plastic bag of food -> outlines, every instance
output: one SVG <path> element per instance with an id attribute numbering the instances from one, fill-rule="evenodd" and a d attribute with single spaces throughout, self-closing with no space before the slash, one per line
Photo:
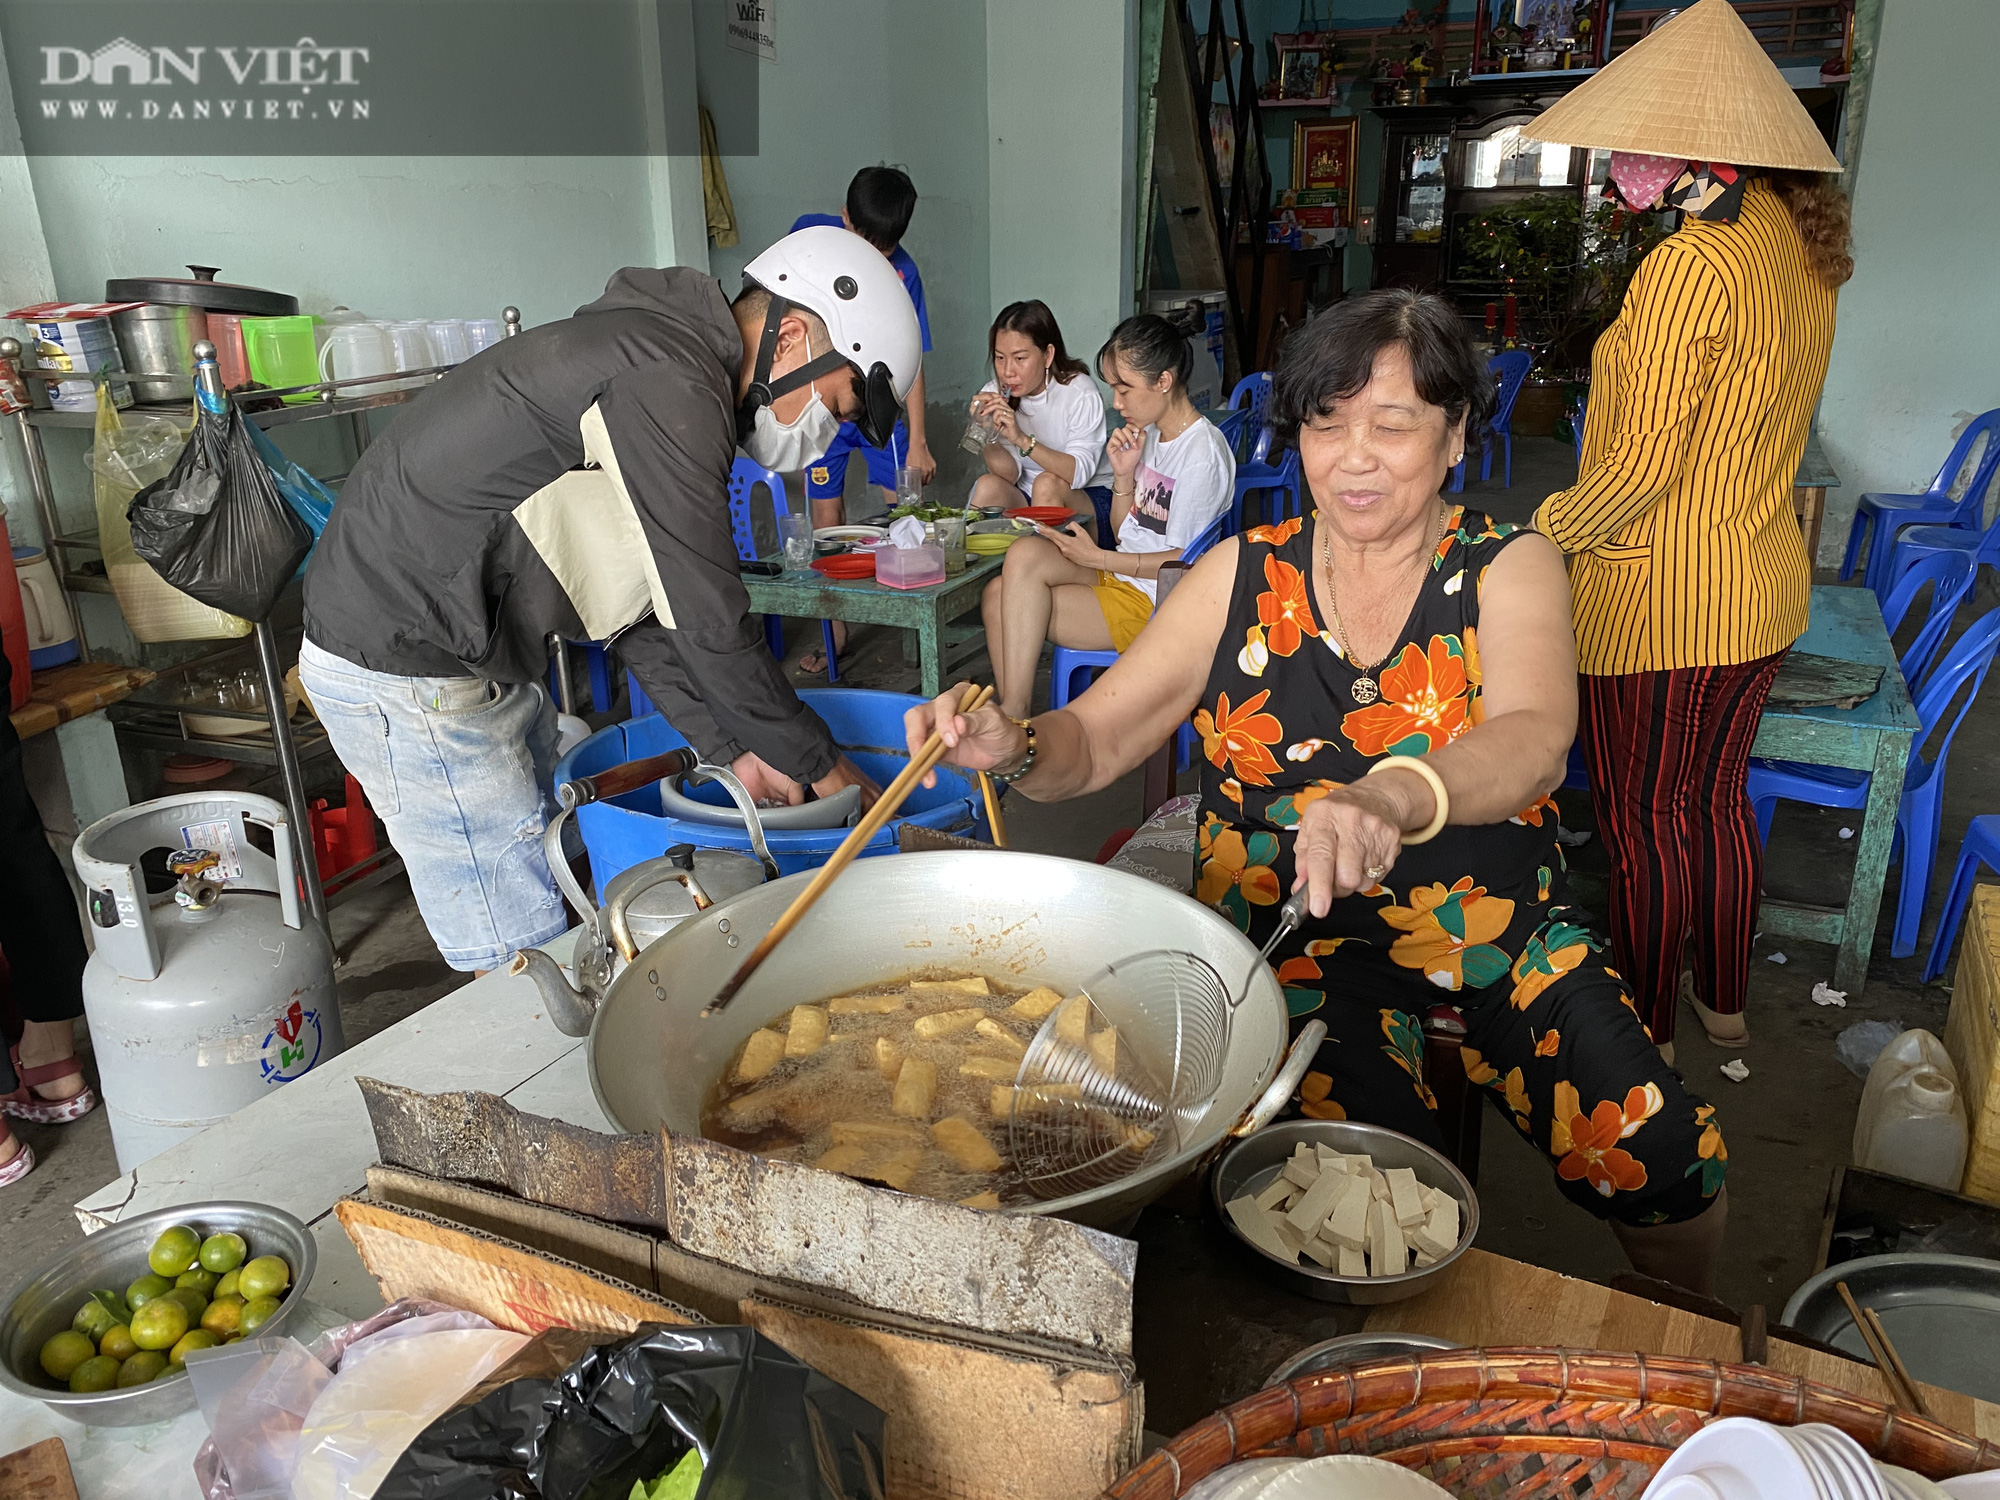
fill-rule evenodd
<path id="1" fill-rule="evenodd" d="M 204 603 L 258 621 L 267 620 L 280 592 L 313 546 L 314 534 L 287 503 L 247 431 L 247 420 L 226 401 L 198 395 L 196 428 L 167 477 L 138 492 L 127 511 L 134 550 L 170 583 Z"/>
<path id="2" fill-rule="evenodd" d="M 673 1496 L 692 1476 L 689 1454 L 700 1455 L 699 1496 L 755 1496 L 759 1500 L 876 1500 L 884 1493 L 883 1412 L 747 1327 L 646 1326 L 630 1337 L 586 1348 L 556 1375 L 506 1378 L 547 1354 L 560 1354 L 595 1336 L 550 1329 L 464 1404 L 431 1424 L 406 1450 L 376 1491 L 376 1500 L 488 1500 L 502 1495 L 534 1500 L 630 1500 L 634 1494 Z"/>
<path id="3" fill-rule="evenodd" d="M 135 553 L 126 512 L 138 492 L 166 476 L 187 444 L 189 428 L 158 415 L 127 421 L 99 388 L 94 444 L 85 457 L 92 472 L 101 554 L 121 611 L 132 634 L 140 642 L 234 638 L 250 633 L 250 622 L 202 603 L 173 587 Z"/>

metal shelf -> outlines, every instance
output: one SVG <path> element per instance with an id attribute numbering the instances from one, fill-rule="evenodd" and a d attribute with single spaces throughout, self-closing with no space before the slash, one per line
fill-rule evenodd
<path id="1" fill-rule="evenodd" d="M 434 370 L 403 373 L 381 379 L 425 379 L 425 385 L 352 395 L 338 395 L 326 387 L 314 400 L 265 410 L 244 411 L 244 416 L 265 430 L 306 421 L 343 416 L 406 403 L 418 395 L 451 367 L 440 367 Z M 33 408 L 19 415 L 28 425 L 40 428 L 94 428 L 96 413 Z M 185 424 L 189 419 L 192 402 L 142 403 L 119 409 L 121 421 L 159 417 Z M 265 398 L 271 392 L 248 393 L 252 399 Z"/>

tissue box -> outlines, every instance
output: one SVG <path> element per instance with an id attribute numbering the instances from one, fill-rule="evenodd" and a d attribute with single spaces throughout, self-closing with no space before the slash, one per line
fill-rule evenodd
<path id="1" fill-rule="evenodd" d="M 945 577 L 945 554 L 942 547 L 932 544 L 911 548 L 883 547 L 876 550 L 876 581 L 883 586 L 901 589 L 913 589 L 941 583 Z"/>

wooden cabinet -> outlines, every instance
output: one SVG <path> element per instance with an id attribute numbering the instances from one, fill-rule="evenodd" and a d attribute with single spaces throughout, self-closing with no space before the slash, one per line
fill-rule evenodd
<path id="1" fill-rule="evenodd" d="M 1448 106 L 1409 106 L 1377 109 L 1385 127 L 1377 205 L 1377 225 L 1373 285 L 1441 290 L 1445 269 L 1446 197 L 1456 111 Z"/>
<path id="2" fill-rule="evenodd" d="M 1285 335 L 1304 320 L 1309 313 L 1342 297 L 1343 250 L 1329 246 L 1299 249 L 1272 245 L 1265 250 L 1261 285 L 1252 321 L 1256 334 L 1256 370 L 1273 369 Z M 1250 295 L 1253 262 L 1249 246 L 1238 246 L 1235 267 L 1237 285 L 1246 301 Z"/>

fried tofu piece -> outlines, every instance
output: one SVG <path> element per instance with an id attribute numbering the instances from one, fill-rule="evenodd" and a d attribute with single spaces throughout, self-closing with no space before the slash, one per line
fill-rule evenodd
<path id="1" fill-rule="evenodd" d="M 998 1211 L 1001 1207 L 1001 1200 L 996 1192 L 989 1190 L 958 1201 L 959 1206 L 986 1211 Z"/>
<path id="2" fill-rule="evenodd" d="M 1157 1132 L 1147 1128 L 1127 1125 L 1124 1129 L 1123 1149 L 1142 1155 L 1151 1148 L 1158 1138 Z"/>
<path id="3" fill-rule="evenodd" d="M 954 1115 L 933 1123 L 930 1128 L 934 1143 L 964 1172 L 989 1172 L 998 1170 L 1003 1160 L 982 1131 L 962 1115 Z"/>
<path id="4" fill-rule="evenodd" d="M 979 1055 L 971 1055 L 962 1060 L 957 1071 L 962 1076 L 985 1079 L 991 1081 L 1010 1081 L 1018 1075 L 1019 1061 Z"/>
<path id="5" fill-rule="evenodd" d="M 923 1147 L 912 1147 L 888 1157 L 870 1161 L 848 1174 L 860 1179 L 881 1183 L 898 1191 L 907 1191 L 916 1174 L 922 1165 L 925 1154 Z"/>
<path id="6" fill-rule="evenodd" d="M 985 1011 L 975 1008 L 939 1012 L 920 1017 L 914 1022 L 913 1031 L 919 1040 L 935 1040 L 970 1030 L 985 1015 Z"/>
<path id="7" fill-rule="evenodd" d="M 899 1146 L 922 1145 L 922 1136 L 919 1126 L 869 1121 L 835 1121 L 830 1128 L 831 1143 L 835 1146 L 853 1145 L 865 1148 L 890 1145 Z"/>
<path id="8" fill-rule="evenodd" d="M 818 1050 L 827 1040 L 830 1022 L 827 1011 L 818 1005 L 800 1005 L 793 1008 L 787 1034 L 785 1052 L 786 1057 L 807 1056 Z"/>
<path id="9" fill-rule="evenodd" d="M 988 1016 L 983 1016 L 975 1023 L 974 1030 L 977 1035 L 1000 1050 L 1002 1054 L 1010 1056 L 1018 1061 L 1025 1053 L 1025 1046 L 1010 1029 Z"/>
<path id="10" fill-rule="evenodd" d="M 937 999 L 961 996 L 990 996 L 991 990 L 988 982 L 983 976 L 967 976 L 946 980 L 918 980 L 911 983 L 910 989 L 913 996 L 920 999 Z"/>
<path id="11" fill-rule="evenodd" d="M 899 1075 L 904 1059 L 904 1052 L 899 1043 L 891 1037 L 877 1037 L 875 1044 L 875 1066 L 883 1078 L 893 1083 Z"/>
<path id="12" fill-rule="evenodd" d="M 1107 1077 L 1116 1077 L 1117 1069 L 1118 1036 L 1116 1027 L 1107 1027 L 1088 1037 L 1087 1049 L 1097 1069 Z"/>
<path id="13" fill-rule="evenodd" d="M 1059 1042 L 1082 1050 L 1087 1045 L 1091 1002 L 1087 996 L 1079 994 L 1063 1002 L 1056 1016 L 1055 1035 Z"/>
<path id="14" fill-rule="evenodd" d="M 895 1115 L 913 1118 L 926 1118 L 930 1115 L 937 1086 L 937 1070 L 933 1063 L 923 1059 L 909 1058 L 902 1063 L 892 1094 L 891 1110 Z"/>
<path id="15" fill-rule="evenodd" d="M 744 1118 L 777 1110 L 782 1092 L 780 1087 L 768 1087 L 751 1091 L 728 1101 L 727 1110 L 732 1116 Z"/>
<path id="16" fill-rule="evenodd" d="M 738 1082 L 752 1082 L 762 1078 L 772 1071 L 786 1054 L 786 1038 L 778 1032 L 765 1028 L 754 1032 L 746 1039 L 736 1067 L 735 1076 Z"/>
<path id="17" fill-rule="evenodd" d="M 1014 1087 L 1003 1085 L 995 1085 L 991 1090 L 989 1100 L 989 1110 L 996 1118 L 1005 1119 L 1010 1115 L 1013 1107 L 1015 1092 Z"/>
<path id="18" fill-rule="evenodd" d="M 905 992 L 875 995 L 853 995 L 834 998 L 828 1004 L 828 1010 L 834 1015 L 853 1014 L 879 1015 L 891 1013 L 901 1009 L 908 1003 L 909 995 Z"/>
<path id="19" fill-rule="evenodd" d="M 816 1168 L 833 1173 L 850 1174 L 864 1162 L 868 1155 L 868 1148 L 858 1144 L 837 1144 L 820 1156 L 814 1163 Z"/>
<path id="20" fill-rule="evenodd" d="M 1063 998 L 1055 989 L 1045 986 L 1040 986 L 1026 993 L 1005 1009 L 1002 1014 L 1035 1023 L 1041 1022 L 1063 1002 Z"/>

